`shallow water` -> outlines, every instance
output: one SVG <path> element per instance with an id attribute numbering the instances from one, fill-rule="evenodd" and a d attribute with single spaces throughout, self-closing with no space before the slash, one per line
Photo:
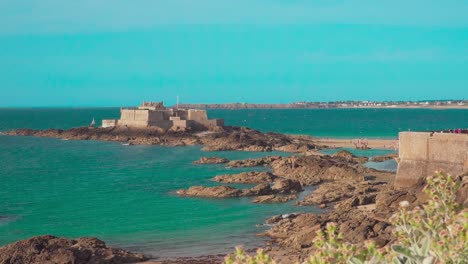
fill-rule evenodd
<path id="1" fill-rule="evenodd" d="M 265 156 L 279 153 L 223 152 L 209 153 L 201 151 L 199 147 L 126 146 L 113 142 L 78 141 L 28 137 L 0 136 L 0 217 L 0 245 L 35 235 L 48 234 L 71 237 L 96 236 L 113 245 L 158 256 L 180 256 L 223 253 L 230 251 L 238 244 L 253 246 L 260 244 L 262 239 L 253 235 L 266 227 L 260 225 L 265 219 L 274 215 L 303 211 L 319 211 L 313 207 L 298 207 L 290 205 L 295 201 L 284 204 L 252 204 L 248 198 L 232 199 L 218 199 L 184 198 L 173 195 L 175 190 L 195 185 L 215 185 L 209 179 L 217 174 L 235 173 L 254 169 L 227 169 L 222 165 L 195 165 L 191 162 L 203 156 L 214 155 L 234 159 Z M 395 137 L 398 130 L 462 126 L 467 127 L 466 111 L 375 111 L 346 110 L 210 110 L 210 116 L 226 118 L 226 124 L 245 125 L 265 131 L 332 136 L 368 136 Z M 53 109 L 0 109 L 0 131 L 18 128 L 66 128 L 87 125 L 93 117 L 97 119 L 118 117 L 119 108 Z M 391 153 L 385 150 L 352 151 L 356 155 L 376 156 Z"/>
<path id="2" fill-rule="evenodd" d="M 216 175 L 241 172 L 247 169 L 227 169 L 220 165 L 195 165 L 191 162 L 205 155 L 215 155 L 233 159 L 272 155 L 281 153 L 260 153 L 226 152 L 209 153 L 203 152 L 197 147 L 124 146 L 117 143 L 89 141 L 68 141 L 44 138 L 0 136 L 2 166 L 0 168 L 0 177 L 2 184 L 0 191 L 0 214 L 15 220 L 0 221 L 0 245 L 35 235 L 50 234 L 72 237 L 85 236 L 96 236 L 114 245 L 159 255 L 190 255 L 226 252 L 238 244 L 256 245 L 261 241 L 253 235 L 260 230 L 255 226 L 267 218 L 277 214 L 300 211 L 314 211 L 314 208 L 295 208 L 289 204 L 273 205 L 260 205 L 251 203 L 249 198 L 233 199 L 218 199 L 184 198 L 174 195 L 175 190 L 195 185 L 216 185 L 209 179 Z"/>

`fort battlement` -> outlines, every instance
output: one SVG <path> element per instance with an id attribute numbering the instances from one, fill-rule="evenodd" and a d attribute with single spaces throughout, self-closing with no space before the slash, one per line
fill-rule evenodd
<path id="1" fill-rule="evenodd" d="M 443 171 L 452 175 L 460 175 L 468 171 L 468 134 L 442 133 L 420 132 L 401 132 L 399 135 L 399 158 L 397 174 L 395 181 L 395 186 L 401 188 L 410 188 L 419 186 L 428 175 L 433 175 L 435 171 Z"/>
<path id="2" fill-rule="evenodd" d="M 125 127 L 146 128 L 155 127 L 167 130 L 172 128 L 177 130 L 184 129 L 206 130 L 224 126 L 224 119 L 209 119 L 206 110 L 186 109 L 181 109 L 165 108 L 163 102 L 144 102 L 139 107 L 131 108 L 121 108 L 121 115 L 120 119 L 102 120 L 102 127 Z"/>

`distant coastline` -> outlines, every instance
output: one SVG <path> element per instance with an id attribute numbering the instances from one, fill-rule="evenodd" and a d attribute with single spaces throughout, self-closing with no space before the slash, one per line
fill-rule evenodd
<path id="1" fill-rule="evenodd" d="M 380 102 L 358 101 L 323 102 L 300 102 L 281 104 L 267 104 L 245 103 L 203 104 L 180 104 L 174 107 L 193 109 L 228 109 L 232 110 L 245 109 L 468 109 L 468 100 L 461 100 L 459 101 L 433 101 L 411 102 Z"/>

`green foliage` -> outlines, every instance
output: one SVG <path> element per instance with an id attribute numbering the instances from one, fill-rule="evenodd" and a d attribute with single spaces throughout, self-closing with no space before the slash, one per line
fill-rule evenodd
<path id="1" fill-rule="evenodd" d="M 343 241 L 341 233 L 336 232 L 336 223 L 327 223 L 325 231 L 326 232 L 318 231 L 314 242 L 315 250 L 310 256 L 308 261 L 304 262 L 304 264 L 314 264 L 343 263 L 362 264 L 366 263 L 371 264 L 381 263 L 383 259 L 383 255 L 377 249 L 374 243 L 366 243 L 364 248 L 359 249 L 354 245 Z"/>
<path id="2" fill-rule="evenodd" d="M 245 253 L 244 249 L 241 247 L 236 247 L 236 252 L 232 255 L 230 255 L 226 256 L 225 260 L 225 264 L 276 264 L 276 262 L 270 258 L 267 254 L 264 253 L 262 249 L 257 250 L 257 254 L 253 256 L 247 255 Z"/>
<path id="3" fill-rule="evenodd" d="M 421 208 L 417 207 L 410 211 L 403 206 L 400 211 L 392 220 L 395 224 L 395 229 L 398 240 L 391 248 L 397 254 L 394 258 L 394 262 L 401 263 L 435 263 L 436 261 L 442 263 L 468 263 L 467 218 L 467 211 L 460 211 L 460 207 L 455 201 L 457 192 L 461 183 L 449 175 L 438 173 L 436 177 L 427 177 L 427 185 L 424 190 L 429 197 L 428 203 Z"/>
<path id="4" fill-rule="evenodd" d="M 369 264 L 384 263 L 403 264 L 468 263 L 468 243 L 467 239 L 468 221 L 468 213 L 466 209 L 461 210 L 460 206 L 456 202 L 456 194 L 461 184 L 454 177 L 441 173 L 437 173 L 435 177 L 427 177 L 427 185 L 423 191 L 429 196 L 428 203 L 423 206 L 408 210 L 409 203 L 405 201 L 400 204 L 400 211 L 390 219 L 394 224 L 397 241 L 389 247 L 379 249 L 372 243 L 367 243 L 364 247 L 359 249 L 354 245 L 344 242 L 341 234 L 336 232 L 336 224 L 328 223 L 324 231 L 318 231 L 314 244 L 315 250 L 304 264 L 323 264 L 334 263 Z M 235 254 L 227 257 L 225 263 L 230 264 L 272 264 L 276 263 L 260 249 L 255 256 L 247 256 L 243 249 L 238 247 Z"/>

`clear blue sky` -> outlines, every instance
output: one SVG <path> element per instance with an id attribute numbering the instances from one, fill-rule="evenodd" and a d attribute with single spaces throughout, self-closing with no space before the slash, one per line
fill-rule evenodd
<path id="1" fill-rule="evenodd" d="M 175 102 L 176 95 L 180 96 L 182 102 L 200 103 L 231 102 L 287 103 L 296 101 L 373 100 L 468 99 L 468 1 L 458 0 L 431 1 L 373 0 L 231 0 L 138 0 L 86 0 L 76 1 L 54 0 L 1 0 L 0 8 L 0 106 L 110 106 L 133 105 L 145 100 L 163 100 L 170 104 Z"/>

